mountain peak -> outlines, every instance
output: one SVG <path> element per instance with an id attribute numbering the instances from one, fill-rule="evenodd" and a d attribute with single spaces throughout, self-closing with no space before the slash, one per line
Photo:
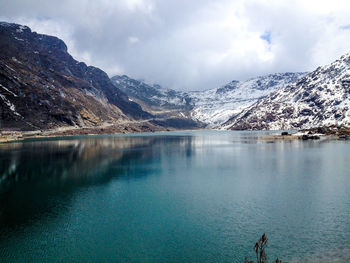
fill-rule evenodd
<path id="1" fill-rule="evenodd" d="M 45 35 L 36 33 L 37 32 L 32 32 L 30 28 L 26 26 L 17 24 L 4 22 L 0 22 L 0 32 L 13 40 L 18 42 L 22 42 L 22 46 L 37 44 L 39 46 L 44 47 L 48 50 L 52 51 L 55 50 L 59 50 L 67 52 L 67 47 L 65 43 L 60 39 L 54 36 Z"/>

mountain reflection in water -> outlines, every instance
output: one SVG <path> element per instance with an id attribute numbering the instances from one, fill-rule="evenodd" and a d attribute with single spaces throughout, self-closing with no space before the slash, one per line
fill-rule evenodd
<path id="1" fill-rule="evenodd" d="M 7 144 L 0 146 L 0 224 L 9 226 L 30 221 L 39 216 L 49 215 L 50 208 L 57 209 L 56 198 L 48 198 L 53 195 L 61 196 L 60 202 L 67 202 L 80 187 L 87 187 L 100 184 L 105 184 L 116 178 L 128 179 L 131 175 L 134 178 L 146 176 L 150 173 L 156 173 L 159 167 L 150 165 L 154 160 L 159 159 L 161 154 L 166 154 L 167 151 L 181 151 L 185 154 L 192 154 L 192 136 L 184 136 L 182 137 L 173 137 L 170 143 L 167 138 L 167 144 L 163 144 L 164 137 L 117 137 L 73 139 L 25 142 Z"/>

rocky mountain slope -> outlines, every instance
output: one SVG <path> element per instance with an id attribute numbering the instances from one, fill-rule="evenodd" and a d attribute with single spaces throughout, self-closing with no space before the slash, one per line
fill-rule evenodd
<path id="1" fill-rule="evenodd" d="M 121 76 L 115 76 L 111 78 L 112 81 L 115 86 L 129 96 L 130 99 L 138 103 L 146 110 L 155 114 L 160 115 L 167 113 L 171 113 L 183 117 L 183 114 L 189 112 L 193 107 L 191 100 L 187 93 L 170 89 L 163 88 L 158 85 L 149 85 L 144 82 L 130 78 L 125 75 Z"/>
<path id="2" fill-rule="evenodd" d="M 247 129 L 260 130 L 303 129 L 320 126 L 339 125 L 350 125 L 350 54 L 347 54 L 329 65 L 317 68 L 316 70 L 306 75 L 295 83 L 275 92 L 260 100 L 237 115 L 225 123 L 226 128 L 243 130 Z"/>
<path id="3" fill-rule="evenodd" d="M 204 91 L 186 92 L 172 90 L 163 88 L 158 85 L 149 85 L 143 82 L 132 79 L 126 76 L 114 76 L 112 79 L 114 84 L 132 99 L 141 105 L 143 109 L 160 116 L 176 116 L 179 118 L 190 118 L 209 127 L 218 127 L 229 119 L 257 101 L 259 99 L 294 82 L 307 73 L 279 73 L 253 78 L 246 81 L 234 81 L 222 87 Z"/>
<path id="4" fill-rule="evenodd" d="M 110 78 L 115 86 L 129 96 L 130 100 L 137 102 L 142 108 L 144 110 L 151 113 L 157 120 L 154 122 L 163 126 L 175 128 L 189 128 L 204 127 L 205 124 L 197 120 L 193 120 L 191 113 L 193 106 L 192 100 L 186 92 L 163 88 L 158 85 L 150 85 L 145 83 L 145 82 L 133 79 L 125 75 L 121 76 L 116 76 Z"/>
<path id="5" fill-rule="evenodd" d="M 150 108 L 150 110 L 158 111 L 169 109 L 173 109 L 190 110 L 192 107 L 191 98 L 189 98 L 187 93 L 170 89 L 165 89 L 158 85 L 149 85 L 141 81 L 130 78 L 127 75 L 119 76 L 118 75 L 111 78 L 115 86 L 127 94 L 133 99 L 138 101 L 146 107 Z"/>
<path id="6" fill-rule="evenodd" d="M 2 130 L 8 128 L 23 130 L 49 129 L 66 126 L 91 127 L 105 123 L 118 124 L 121 120 L 129 122 L 136 119 L 143 119 L 153 117 L 150 113 L 145 112 L 137 103 L 130 101 L 127 95 L 114 86 L 105 72 L 99 69 L 74 60 L 67 51 L 67 47 L 63 41 L 55 37 L 35 33 L 25 26 L 1 22 L 0 28 L 0 126 Z"/>

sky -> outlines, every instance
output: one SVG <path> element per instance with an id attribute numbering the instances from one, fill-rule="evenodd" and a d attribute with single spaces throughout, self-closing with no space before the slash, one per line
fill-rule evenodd
<path id="1" fill-rule="evenodd" d="M 109 76 L 125 74 L 133 78 L 151 83 L 157 83 L 165 87 L 181 90 L 201 90 L 219 87 L 233 80 L 244 80 L 256 76 L 280 72 L 298 72 L 311 71 L 320 66 L 331 62 L 350 51 L 350 1 L 345 0 L 169 0 L 46 0 L 0 0 L 0 21 L 13 22 L 28 25 L 33 31 L 56 36 L 64 40 L 74 58 L 87 64 L 96 66 L 107 72 Z"/>

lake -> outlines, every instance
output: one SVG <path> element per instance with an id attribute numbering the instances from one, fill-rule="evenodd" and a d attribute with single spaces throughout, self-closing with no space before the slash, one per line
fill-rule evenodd
<path id="1" fill-rule="evenodd" d="M 254 260 L 253 245 L 264 232 L 269 237 L 267 252 L 270 262 L 277 257 L 289 262 L 350 262 L 350 141 L 263 141 L 258 138 L 269 133 L 263 132 L 212 131 L 184 131 L 174 132 L 110 136 L 96 136 L 30 140 L 0 145 L 0 262 L 244 262 L 245 255 Z"/>

